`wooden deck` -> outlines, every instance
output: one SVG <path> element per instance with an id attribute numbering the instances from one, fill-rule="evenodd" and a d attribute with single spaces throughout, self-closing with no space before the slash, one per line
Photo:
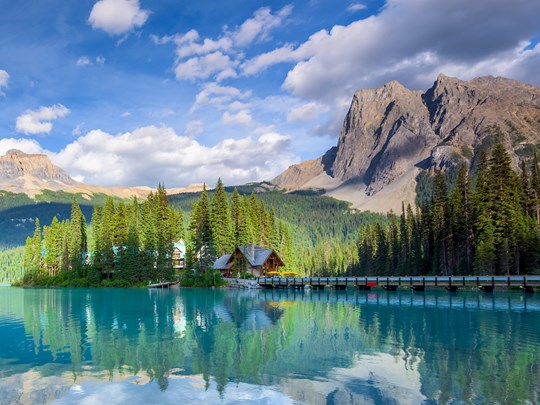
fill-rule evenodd
<path id="1" fill-rule="evenodd" d="M 405 277 L 327 277 L 295 278 L 273 277 L 259 277 L 257 281 L 261 287 L 269 289 L 276 288 L 291 288 L 300 289 L 309 288 L 316 289 L 333 288 L 339 290 L 354 288 L 361 290 L 369 290 L 373 288 L 381 288 L 391 291 L 401 287 L 407 287 L 417 291 L 423 291 L 429 288 L 444 288 L 449 291 L 456 291 L 460 288 L 478 288 L 486 292 L 491 292 L 496 289 L 521 288 L 526 292 L 533 293 L 535 288 L 540 288 L 540 276 L 413 276 Z"/>

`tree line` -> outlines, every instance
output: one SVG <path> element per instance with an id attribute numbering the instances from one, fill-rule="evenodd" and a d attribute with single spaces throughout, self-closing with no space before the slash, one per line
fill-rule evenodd
<path id="1" fill-rule="evenodd" d="M 360 227 L 358 235 L 359 275 L 497 275 L 530 274 L 538 271 L 540 267 L 540 170 L 537 157 L 529 165 L 523 160 L 519 171 L 513 170 L 511 158 L 503 145 L 499 144 L 494 147 L 489 156 L 485 151 L 480 151 L 472 171 L 464 164 L 459 166 L 454 186 L 449 188 L 445 174 L 438 170 L 434 175 L 432 198 L 414 209 L 410 205 L 402 207 L 401 215 L 389 214 L 387 223 L 377 223 Z"/>
<path id="2" fill-rule="evenodd" d="M 288 269 L 296 269 L 293 247 L 287 224 L 277 219 L 272 208 L 268 209 L 253 193 L 249 196 L 241 195 L 235 190 L 229 200 L 220 179 L 210 200 L 205 186 L 197 202 L 193 203 L 187 231 L 185 227 L 183 210 L 170 206 L 164 186 L 160 185 L 155 193 L 151 192 L 142 204 L 134 197 L 130 204 L 121 201 L 116 204 L 112 198 L 107 199 L 103 206 L 95 206 L 89 227 L 77 201 L 73 199 L 70 219 L 61 221 L 54 217 L 50 224 L 42 227 L 36 218 L 34 235 L 26 239 L 23 258 L 25 273 L 23 284 L 54 284 L 91 286 L 104 285 L 130 285 L 152 281 L 174 279 L 173 255 L 174 243 L 183 239 L 186 244 L 186 251 L 184 276 L 201 275 L 223 254 L 232 253 L 235 246 L 251 243 L 276 250 L 288 265 Z"/>
<path id="3" fill-rule="evenodd" d="M 161 279 L 171 279 L 173 274 L 172 259 L 173 243 L 184 237 L 184 221 L 183 212 L 170 207 L 164 187 L 160 185 L 155 193 L 151 192 L 142 204 L 134 197 L 130 203 L 120 202 L 116 205 L 112 198 L 108 198 L 103 206 L 95 206 L 89 227 L 75 198 L 73 199 L 70 219 L 61 221 L 54 217 L 50 225 L 41 228 L 37 219 L 34 235 L 27 238 L 24 251 L 25 283 L 30 284 L 40 277 L 53 282 L 68 285 L 97 285 L 110 283 L 112 285 L 127 285 Z"/>

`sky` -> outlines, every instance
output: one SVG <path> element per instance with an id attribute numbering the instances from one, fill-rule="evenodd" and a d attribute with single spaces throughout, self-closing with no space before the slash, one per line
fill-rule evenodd
<path id="1" fill-rule="evenodd" d="M 0 155 L 13 148 L 29 153 L 44 153 L 76 179 L 87 183 L 114 186 L 155 186 L 160 182 L 171 188 L 204 182 L 214 186 L 219 176 L 228 185 L 271 179 L 290 165 L 320 156 L 336 143 L 354 91 L 363 88 L 375 88 L 393 79 L 418 91 L 428 89 L 440 73 L 466 80 L 483 75 L 503 76 L 540 86 L 540 0 L 373 0 L 355 1 L 333 0 L 266 1 L 258 0 L 90 0 L 0 1 Z"/>

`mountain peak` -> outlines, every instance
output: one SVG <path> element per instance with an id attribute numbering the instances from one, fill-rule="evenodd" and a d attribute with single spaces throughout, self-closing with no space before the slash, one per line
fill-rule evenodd
<path id="1" fill-rule="evenodd" d="M 300 164 L 294 167 L 294 176 L 285 173 L 272 181 L 279 186 L 287 178 L 287 189 L 307 188 L 315 183 L 312 179 L 316 173 L 317 184 L 324 184 L 328 194 L 352 202 L 358 208 L 383 212 L 392 209 L 399 212 L 402 201 L 414 203 L 415 197 L 416 177 L 421 170 L 440 168 L 451 170 L 463 162 L 469 163 L 479 149 L 486 149 L 498 143 L 503 143 L 513 156 L 515 163 L 537 150 L 540 143 L 540 88 L 501 77 L 484 76 L 468 81 L 440 74 L 431 88 L 424 92 L 410 90 L 396 81 L 392 81 L 376 89 L 362 89 L 355 93 L 340 134 L 334 161 L 325 165 L 331 169 L 323 169 L 321 160 L 312 160 L 309 165 Z"/>
<path id="2" fill-rule="evenodd" d="M 10 155 L 19 156 L 24 156 L 28 155 L 24 152 L 17 149 L 11 149 L 6 152 L 6 156 L 12 156 Z"/>
<path id="3" fill-rule="evenodd" d="M 60 190 L 68 186 L 73 186 L 77 183 L 67 173 L 60 168 L 54 165 L 46 155 L 42 154 L 28 154 L 16 149 L 12 149 L 7 151 L 6 155 L 0 157 L 0 189 L 16 192 L 23 192 L 33 196 L 42 189 Z"/>

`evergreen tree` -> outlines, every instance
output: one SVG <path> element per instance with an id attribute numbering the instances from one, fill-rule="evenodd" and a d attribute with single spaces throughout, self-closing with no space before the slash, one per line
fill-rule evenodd
<path id="1" fill-rule="evenodd" d="M 233 229 L 227 196 L 221 179 L 218 179 L 215 190 L 212 197 L 211 208 L 211 216 L 210 220 L 211 224 L 213 245 L 217 256 L 221 256 L 232 251 L 233 247 Z"/>
<path id="2" fill-rule="evenodd" d="M 194 253 L 197 258 L 202 270 L 206 270 L 206 268 L 212 265 L 215 257 L 210 219 L 210 204 L 205 184 L 204 186 L 200 198 L 193 206 L 190 224 L 190 231 L 194 249 Z"/>
<path id="3" fill-rule="evenodd" d="M 27 237 L 23 257 L 23 265 L 26 270 L 31 273 L 35 273 L 41 270 L 42 239 L 41 234 L 41 230 L 39 218 L 35 218 L 35 228 L 34 232 L 33 237 Z"/>
<path id="4" fill-rule="evenodd" d="M 83 254 L 86 254 L 87 250 L 86 222 L 83 214 L 74 196 L 72 201 L 71 218 L 69 224 L 69 235 L 67 239 L 68 247 L 69 265 L 72 277 L 78 278 L 84 276 L 83 269 Z"/>

